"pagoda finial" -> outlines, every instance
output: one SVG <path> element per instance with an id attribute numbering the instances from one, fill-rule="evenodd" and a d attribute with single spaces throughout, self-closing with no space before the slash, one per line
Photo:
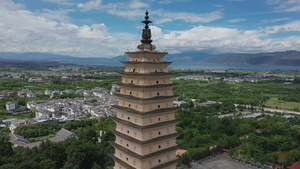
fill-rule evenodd
<path id="1" fill-rule="evenodd" d="M 148 24 L 153 22 L 147 19 L 149 19 L 148 13 L 149 14 L 148 10 L 146 8 L 145 16 L 145 20 L 141 22 L 145 24 L 145 26 L 143 30 L 142 37 L 141 43 L 142 41 L 142 43 L 151 44 L 152 40 L 151 39 L 151 28 L 150 30 Z"/>

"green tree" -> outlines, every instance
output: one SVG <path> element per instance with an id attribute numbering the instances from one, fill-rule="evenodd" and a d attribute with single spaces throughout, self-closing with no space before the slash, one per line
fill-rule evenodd
<path id="1" fill-rule="evenodd" d="M 298 150 L 293 150 L 289 152 L 285 158 L 285 161 L 286 165 L 290 165 L 294 162 L 300 160 L 300 151 Z"/>
<path id="2" fill-rule="evenodd" d="M 9 142 L 9 138 L 10 139 L 8 135 L 8 134 L 4 135 L 1 135 L 0 138 L 0 158 L 6 156 L 11 156 L 13 154 L 13 150 L 11 142 Z"/>

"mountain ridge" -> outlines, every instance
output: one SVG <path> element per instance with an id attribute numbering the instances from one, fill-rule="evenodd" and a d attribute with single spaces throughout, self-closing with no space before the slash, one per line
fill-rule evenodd
<path id="1" fill-rule="evenodd" d="M 279 52 L 259 53 L 254 54 L 250 53 L 231 53 L 217 54 L 215 55 L 197 51 L 187 51 L 182 53 L 172 54 L 168 54 L 165 58 L 166 61 L 170 61 L 176 63 L 210 63 L 227 64 L 250 65 L 271 65 L 294 66 L 300 66 L 300 51 L 283 51 Z M 85 58 L 63 55 L 48 53 L 30 52 L 26 53 L 6 52 L 0 52 L 0 58 L 3 59 L 15 60 L 24 61 L 48 61 L 55 62 L 76 64 L 87 65 L 101 65 L 118 66 L 122 66 L 121 61 L 126 61 L 130 58 L 126 55 L 120 55 L 115 57 L 109 58 Z"/>

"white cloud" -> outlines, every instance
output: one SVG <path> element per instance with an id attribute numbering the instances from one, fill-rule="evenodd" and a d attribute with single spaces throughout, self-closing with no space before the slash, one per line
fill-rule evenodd
<path id="1" fill-rule="evenodd" d="M 126 48 L 129 48 L 127 37 L 118 36 L 118 39 L 109 35 L 107 27 L 103 24 L 98 24 L 79 26 L 63 22 L 61 23 L 55 21 L 41 16 L 39 13 L 35 13 L 23 9 L 22 6 L 15 4 L 10 0 L 2 0 L 1 4 L 5 1 L 6 6 L 1 5 L 0 9 L 0 35 L 0 52 L 45 52 L 65 54 L 76 56 L 89 57 L 114 56 L 124 52 Z M 129 39 L 134 39 L 133 37 Z"/>
<path id="2" fill-rule="evenodd" d="M 272 6 L 276 9 L 280 11 L 291 12 L 295 12 L 300 11 L 300 1 L 298 0 L 268 0 L 268 4 Z"/>
<path id="3" fill-rule="evenodd" d="M 91 38 L 98 39 L 102 38 L 109 37 L 109 34 L 107 32 L 108 29 L 107 28 L 104 24 L 94 24 L 90 27 L 86 25 L 82 25 L 84 26 L 80 27 L 77 35 L 79 36 L 77 37 L 84 38 Z"/>
<path id="4" fill-rule="evenodd" d="M 104 4 L 103 5 L 102 0 L 92 0 L 83 4 L 83 3 L 78 4 L 77 7 L 81 9 L 82 11 L 97 10 L 102 10 L 111 14 L 120 16 L 128 18 L 134 18 L 138 16 L 143 16 L 145 9 L 150 6 L 149 5 L 140 1 L 141 0 L 130 0 L 132 1 L 126 3 L 124 2 L 112 3 Z M 153 15 L 157 15 L 158 17 L 157 19 L 159 24 L 166 22 L 168 22 L 174 20 L 182 20 L 186 22 L 210 22 L 218 19 L 223 18 L 223 12 L 220 10 L 213 11 L 208 13 L 199 14 L 195 13 L 183 12 L 171 12 L 159 9 L 160 10 L 152 10 Z"/>
<path id="5" fill-rule="evenodd" d="M 9 0 L 1 0 L 0 3 L 0 9 L 7 10 L 11 10 L 24 9 L 24 5 L 18 3 L 16 4 L 13 2 Z"/>
<path id="6" fill-rule="evenodd" d="M 72 19 L 68 16 L 69 12 L 71 12 L 75 10 L 68 9 L 52 10 L 48 9 L 44 9 L 40 12 L 37 12 L 37 14 L 51 20 L 55 20 L 63 22 L 69 21 Z"/>
<path id="7" fill-rule="evenodd" d="M 153 34 L 153 38 L 159 42 L 160 50 L 164 50 L 167 49 L 170 53 L 174 53 L 183 51 L 194 50 L 201 50 L 210 51 L 214 53 L 239 52 L 268 52 L 288 50 L 296 50 L 298 45 L 300 45 L 299 36 L 292 36 L 285 38 L 278 38 L 276 39 L 266 38 L 267 33 L 265 31 L 269 28 L 258 30 L 248 30 L 244 31 L 236 29 L 228 28 L 216 27 L 202 26 L 198 26 L 189 30 L 183 31 L 171 31 L 167 34 L 163 34 L 160 28 L 151 27 L 152 30 L 155 30 L 155 34 Z M 284 25 L 281 27 L 288 27 L 293 25 L 297 25 L 297 22 L 292 24 Z M 155 36 L 156 33 L 159 36 Z"/>
<path id="8" fill-rule="evenodd" d="M 264 28 L 265 35 L 266 34 L 273 34 L 281 32 L 285 32 L 296 31 L 300 32 L 300 20 L 295 20 L 297 21 L 293 21 L 286 24 L 280 25 L 271 26 Z"/>
<path id="9" fill-rule="evenodd" d="M 74 5 L 74 3 L 73 3 L 68 0 L 44 0 L 42 1 L 54 3 L 61 5 Z"/>
<path id="10" fill-rule="evenodd" d="M 149 5 L 145 3 L 141 2 L 138 0 L 132 0 L 130 3 L 129 1 L 128 8 L 133 9 L 145 8 L 149 7 Z"/>
<path id="11" fill-rule="evenodd" d="M 157 2 L 160 4 L 170 4 L 174 2 L 171 0 L 162 0 Z"/>
<path id="12" fill-rule="evenodd" d="M 79 3 L 77 6 L 77 7 L 82 9 L 83 11 L 87 11 L 100 8 L 102 3 L 102 0 L 93 0 L 89 1 L 85 3 Z"/>
<path id="13" fill-rule="evenodd" d="M 23 5 L 13 3 L 11 0 L 0 0 L 0 34 L 0 52 L 46 52 L 64 54 L 85 57 L 94 57 L 115 56 L 123 53 L 129 49 L 136 50 L 136 35 L 132 35 L 128 33 L 118 32 L 111 35 L 108 28 L 104 23 L 80 26 L 62 21 L 56 21 L 59 14 L 47 16 L 41 13 L 25 10 Z M 158 49 L 162 51 L 166 50 L 172 53 L 190 50 L 201 50 L 210 51 L 215 53 L 230 52 L 267 52 L 283 50 L 296 50 L 300 44 L 300 36 L 291 36 L 284 38 L 269 38 L 269 35 L 284 31 L 300 31 L 300 21 L 294 21 L 281 25 L 270 26 L 256 30 L 242 30 L 230 28 L 207 26 L 198 26 L 182 31 L 170 31 L 164 34 L 159 26 L 151 26 L 153 40 L 153 44 L 157 45 Z M 205 14 L 180 13 L 183 15 L 174 15 L 177 13 L 172 13 L 159 10 L 157 14 L 168 21 L 178 19 L 184 20 L 184 17 L 190 17 L 184 21 L 191 22 L 206 22 L 217 18 L 212 17 L 208 14 L 211 18 L 204 18 Z M 144 10 L 140 9 L 133 9 L 131 14 L 128 14 L 129 17 L 139 11 L 144 15 Z M 108 3 L 103 7 L 100 1 L 98 1 L 101 8 L 107 7 Z M 52 13 L 52 11 L 44 11 L 44 13 Z M 219 14 L 218 17 L 223 14 Z M 161 22 L 167 22 L 162 20 Z"/>
<path id="14" fill-rule="evenodd" d="M 274 18 L 276 19 L 263 20 L 260 22 L 265 23 L 272 23 L 276 22 L 283 21 L 291 20 L 293 18 Z"/>
<path id="15" fill-rule="evenodd" d="M 246 19 L 244 18 L 236 18 L 234 19 L 229 20 L 226 22 L 234 23 L 246 21 Z"/>
<path id="16" fill-rule="evenodd" d="M 214 11 L 209 13 L 200 14 L 181 12 L 176 12 L 178 13 L 164 11 L 162 10 L 156 10 L 152 12 L 154 13 L 154 14 L 159 16 L 163 18 L 162 19 L 158 19 L 159 23 L 163 23 L 168 21 L 177 20 L 182 20 L 186 22 L 210 22 L 219 19 L 223 18 L 223 12 L 222 12 L 219 10 Z"/>

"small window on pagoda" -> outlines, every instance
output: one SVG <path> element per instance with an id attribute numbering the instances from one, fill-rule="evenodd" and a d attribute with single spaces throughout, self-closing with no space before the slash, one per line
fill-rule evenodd
<path id="1" fill-rule="evenodd" d="M 156 84 L 160 83 L 158 82 L 160 81 L 156 81 Z"/>
<path id="2" fill-rule="evenodd" d="M 129 134 L 129 130 L 127 130 L 128 135 Z"/>
<path id="3" fill-rule="evenodd" d="M 129 103 L 128 107 L 132 106 L 130 105 Z"/>
<path id="4" fill-rule="evenodd" d="M 162 118 L 158 118 L 158 121 L 162 120 L 160 119 Z"/>
<path id="5" fill-rule="evenodd" d="M 159 163 L 162 161 L 159 159 L 158 162 Z"/>
<path id="6" fill-rule="evenodd" d="M 128 158 L 125 159 L 128 161 Z"/>
<path id="7" fill-rule="evenodd" d="M 128 117 L 128 120 L 130 120 L 130 117 Z"/>
<path id="8" fill-rule="evenodd" d="M 158 135 L 161 135 L 161 132 L 158 132 Z"/>
<path id="9" fill-rule="evenodd" d="M 131 80 L 131 83 L 133 83 L 133 80 Z"/>
<path id="10" fill-rule="evenodd" d="M 160 105 L 158 105 L 158 108 L 160 108 Z"/>
<path id="11" fill-rule="evenodd" d="M 155 73 L 157 73 L 157 70 L 155 70 Z"/>
<path id="12" fill-rule="evenodd" d="M 133 74 L 135 71 L 135 69 L 133 69 Z"/>
<path id="13" fill-rule="evenodd" d="M 132 92 L 130 92 L 130 95 L 132 95 Z"/>
<path id="14" fill-rule="evenodd" d="M 161 147 L 161 145 L 159 145 L 158 148 L 159 150 Z"/>
<path id="15" fill-rule="evenodd" d="M 157 96 L 159 96 L 159 92 L 157 92 Z"/>
<path id="16" fill-rule="evenodd" d="M 129 147 L 129 144 L 125 145 L 128 147 Z"/>

